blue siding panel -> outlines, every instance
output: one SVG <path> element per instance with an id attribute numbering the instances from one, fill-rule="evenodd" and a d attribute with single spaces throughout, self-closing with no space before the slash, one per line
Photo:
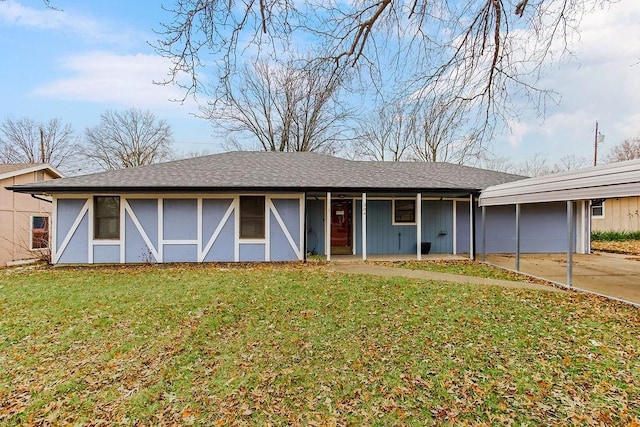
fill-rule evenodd
<path id="1" fill-rule="evenodd" d="M 469 253 L 470 235 L 469 202 L 462 202 L 458 201 L 456 207 L 456 215 L 457 237 L 456 242 L 458 254 Z M 480 214 L 476 215 L 477 222 L 481 227 L 481 219 Z M 477 240 L 477 250 L 481 252 L 481 241 Z M 476 227 L 476 235 L 478 235 L 478 230 Z"/>
<path id="2" fill-rule="evenodd" d="M 324 223 L 325 209 L 325 200 L 308 199 L 306 207 L 307 221 L 307 251 L 312 254 L 325 255 L 325 227 Z"/>
<path id="3" fill-rule="evenodd" d="M 197 199 L 164 199 L 163 228 L 163 235 L 165 240 L 193 240 L 197 239 Z"/>
<path id="4" fill-rule="evenodd" d="M 361 255 L 362 253 L 362 200 L 354 200 L 354 207 L 355 219 L 354 223 L 355 231 L 355 240 L 354 245 L 355 243 L 356 254 Z"/>
<path id="5" fill-rule="evenodd" d="M 416 253 L 416 225 L 392 225 L 392 200 L 371 200 L 367 202 L 367 254 L 407 254 Z"/>
<path id="6" fill-rule="evenodd" d="M 521 227 L 520 231 L 521 235 L 520 247 L 521 253 L 552 253 L 565 252 L 567 248 L 566 237 L 568 233 L 566 221 L 566 203 L 560 202 L 558 203 L 527 204 L 521 205 Z M 486 208 L 486 253 L 516 253 L 515 205 L 507 206 L 492 206 Z M 481 208 L 476 208 L 476 235 L 477 253 L 482 254 L 482 219 Z M 468 224 L 466 230 L 466 240 L 468 243 Z M 468 203 L 466 203 L 467 212 L 466 217 L 468 223 Z"/>
<path id="7" fill-rule="evenodd" d="M 93 247 L 93 259 L 94 263 L 120 263 L 120 245 L 100 245 Z"/>
<path id="8" fill-rule="evenodd" d="M 566 203 L 561 202 L 559 203 L 530 204 L 521 206 L 521 251 L 529 253 L 556 252 L 565 252 L 567 249 L 567 240 L 568 230 L 567 226 Z M 575 234 L 574 232 L 574 249 L 576 243 Z M 576 220 L 576 216 L 574 216 L 574 224 Z"/>
<path id="9" fill-rule="evenodd" d="M 158 199 L 126 199 L 138 220 L 149 239 L 156 249 L 158 247 Z M 130 230 L 127 226 L 127 232 Z"/>
<path id="10" fill-rule="evenodd" d="M 152 262 L 157 262 L 157 261 L 144 241 L 142 236 L 133 222 L 129 214 L 125 214 L 125 262 L 137 263 Z M 157 235 L 157 230 L 155 234 Z"/>
<path id="11" fill-rule="evenodd" d="M 197 262 L 197 245 L 183 244 L 179 245 L 177 244 L 164 244 L 163 262 Z"/>
<path id="12" fill-rule="evenodd" d="M 431 249 L 430 253 L 444 254 L 453 252 L 453 201 L 448 201 L 426 200 L 422 202 L 422 242 L 431 242 Z"/>
<path id="13" fill-rule="evenodd" d="M 272 199 L 273 204 L 284 223 L 290 235 L 298 247 L 300 247 L 300 204 L 298 199 Z M 275 217 L 271 219 L 275 222 Z"/>
<path id="14" fill-rule="evenodd" d="M 212 246 L 208 254 L 205 255 L 204 262 L 234 262 L 235 234 L 235 219 L 234 215 L 231 215 Z M 202 244 L 204 245 L 208 243 L 208 239 Z"/>
<path id="15" fill-rule="evenodd" d="M 57 236 L 56 248 L 59 249 L 60 245 L 64 240 L 77 217 L 86 202 L 86 199 L 58 199 L 57 206 L 56 229 L 56 238 Z"/>
<path id="16" fill-rule="evenodd" d="M 203 213 L 202 213 L 203 241 L 203 245 L 206 245 L 213 235 L 213 234 L 233 201 L 233 199 L 204 199 L 202 205 Z M 233 214 L 229 218 L 233 218 Z"/>
<path id="17" fill-rule="evenodd" d="M 270 255 L 271 261 L 291 261 L 298 260 L 296 253 L 286 237 L 285 234 L 272 213 L 269 214 L 271 215 L 270 222 Z"/>
<path id="18" fill-rule="evenodd" d="M 242 262 L 258 262 L 265 261 L 265 244 L 241 244 L 239 248 L 239 260 Z"/>
<path id="19" fill-rule="evenodd" d="M 89 236 L 88 223 L 88 211 L 83 217 L 83 218 L 65 250 L 61 255 L 58 262 L 62 264 L 69 263 L 75 264 L 78 263 L 88 263 L 88 240 Z M 76 216 L 74 214 L 73 219 L 75 220 Z"/>

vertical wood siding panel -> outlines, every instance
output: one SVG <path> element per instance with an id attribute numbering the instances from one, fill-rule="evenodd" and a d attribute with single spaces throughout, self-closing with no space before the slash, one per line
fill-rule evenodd
<path id="1" fill-rule="evenodd" d="M 393 225 L 392 220 L 392 200 L 369 200 L 367 204 L 367 254 L 414 254 L 416 251 L 416 225 Z M 361 215 L 361 203 L 357 211 L 357 215 Z M 357 233 L 356 238 L 361 241 L 361 233 Z M 361 244 L 357 249 L 361 254 Z"/>
<path id="2" fill-rule="evenodd" d="M 324 255 L 325 253 L 325 236 L 324 220 L 325 210 L 324 199 L 316 200 L 315 198 L 307 199 L 307 250 L 313 254 Z"/>

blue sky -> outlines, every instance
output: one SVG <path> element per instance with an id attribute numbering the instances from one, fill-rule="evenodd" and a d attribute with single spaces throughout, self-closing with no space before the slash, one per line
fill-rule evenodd
<path id="1" fill-rule="evenodd" d="M 156 55 L 147 43 L 156 39 L 153 30 L 170 18 L 157 1 L 74 1 L 56 0 L 52 2 L 63 11 L 47 10 L 41 0 L 0 0 L 0 47 L 4 60 L 0 72 L 2 84 L 2 100 L 0 104 L 0 119 L 30 117 L 39 120 L 60 118 L 81 133 L 87 127 L 97 124 L 101 113 L 108 109 L 146 108 L 171 124 L 176 142 L 175 149 L 182 152 L 208 150 L 212 152 L 220 151 L 221 136 L 216 134 L 207 122 L 191 115 L 197 111 L 197 105 L 189 99 L 183 106 L 168 100 L 183 97 L 180 88 L 152 84 L 165 76 L 168 69 L 166 60 Z M 544 120 L 531 109 L 521 109 L 519 120 L 510 121 L 511 129 L 500 132 L 492 143 L 496 155 L 511 158 L 514 162 L 523 161 L 537 153 L 545 155 L 552 163 L 564 155 L 572 154 L 592 160 L 595 121 L 599 120 L 601 132 L 607 136 L 600 149 L 603 154 L 626 138 L 640 136 L 640 1 L 624 0 L 603 10 L 598 9 L 584 18 L 581 34 L 570 46 L 574 55 L 544 69 L 543 84 L 556 90 L 560 98 L 560 105 L 548 104 Z"/>

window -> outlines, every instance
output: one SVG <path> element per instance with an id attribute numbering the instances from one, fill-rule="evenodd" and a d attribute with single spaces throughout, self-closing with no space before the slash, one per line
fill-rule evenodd
<path id="1" fill-rule="evenodd" d="M 604 200 L 594 200 L 591 205 L 592 217 L 593 218 L 604 218 Z"/>
<path id="2" fill-rule="evenodd" d="M 394 200 L 393 215 L 393 224 L 415 224 L 416 220 L 416 200 Z"/>
<path id="3" fill-rule="evenodd" d="M 265 196 L 240 196 L 240 238 L 247 239 L 261 239 L 265 238 Z"/>
<path id="4" fill-rule="evenodd" d="M 31 250 L 41 249 L 45 249 L 49 247 L 49 218 L 45 216 L 32 216 L 31 219 Z"/>
<path id="5" fill-rule="evenodd" d="M 114 196 L 94 196 L 94 239 L 119 239 L 120 235 L 120 197 Z"/>
<path id="6" fill-rule="evenodd" d="M 44 170 L 40 170 L 36 172 L 36 182 L 41 182 L 45 180 L 45 174 Z"/>

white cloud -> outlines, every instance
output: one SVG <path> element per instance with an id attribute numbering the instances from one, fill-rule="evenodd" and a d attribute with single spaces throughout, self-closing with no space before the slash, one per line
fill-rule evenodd
<path id="1" fill-rule="evenodd" d="M 156 55 L 138 54 L 122 55 L 106 52 L 91 52 L 66 58 L 62 64 L 62 68 L 69 70 L 72 76 L 47 83 L 35 89 L 35 95 L 63 100 L 69 100 L 121 105 L 125 107 L 158 108 L 172 108 L 172 99 L 181 99 L 185 93 L 178 87 L 171 85 L 158 85 L 153 82 L 163 79 L 169 68 L 170 64 L 167 59 Z"/>
<path id="2" fill-rule="evenodd" d="M 49 8 L 43 6 L 39 8 L 27 7 L 15 0 L 0 0 L 0 22 L 10 25 L 39 30 L 53 30 L 62 31 L 82 36 L 83 40 L 105 41 L 119 43 L 126 43 L 133 37 L 131 31 L 127 31 L 120 28 L 116 30 L 94 19 L 89 15 Z"/>
<path id="3" fill-rule="evenodd" d="M 545 66 L 543 79 L 539 86 L 555 89 L 561 97 L 560 104 L 547 104 L 546 118 L 542 124 L 533 111 L 523 113 L 519 124 L 511 126 L 514 131 L 512 135 L 504 134 L 497 142 L 498 147 L 502 141 L 502 151 L 519 158 L 531 157 L 534 153 L 545 153 L 552 162 L 566 154 L 573 154 L 587 158 L 592 157 L 595 121 L 598 120 L 600 130 L 606 137 L 604 151 L 630 137 L 640 135 L 640 47 L 640 2 L 621 2 L 585 15 L 580 28 L 580 36 L 569 47 L 576 57 L 564 58 L 561 62 Z"/>

